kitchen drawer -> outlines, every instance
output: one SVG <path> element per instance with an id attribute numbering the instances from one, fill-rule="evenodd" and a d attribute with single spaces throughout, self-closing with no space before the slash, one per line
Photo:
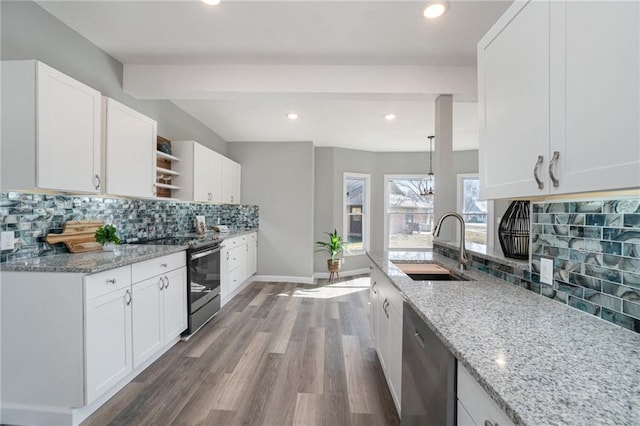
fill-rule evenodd
<path id="1" fill-rule="evenodd" d="M 85 300 L 89 300 L 109 293 L 113 291 L 127 287 L 131 285 L 131 270 L 130 266 L 124 266 L 126 267 L 117 268 L 91 275 L 85 276 L 84 280 L 85 286 Z"/>
<path id="2" fill-rule="evenodd" d="M 476 425 L 495 424 L 502 426 L 513 426 L 514 424 L 506 415 L 502 409 L 493 401 L 489 395 L 471 375 L 462 364 L 458 361 L 457 376 L 457 394 L 458 402 L 465 408 L 466 412 Z"/>
<path id="3" fill-rule="evenodd" d="M 184 266 L 186 265 L 186 256 L 184 251 L 164 256 L 141 262 L 131 265 L 132 271 L 131 275 L 132 277 L 132 282 L 139 282 L 145 280 L 154 276 L 159 275 Z"/>
<path id="4" fill-rule="evenodd" d="M 225 240 L 223 243 L 224 247 L 231 249 L 231 248 L 239 246 L 245 244 L 247 240 L 247 236 L 239 236 L 241 237 L 237 237 Z"/>
<path id="5" fill-rule="evenodd" d="M 240 268 L 236 268 L 236 269 L 230 272 L 229 275 L 229 290 L 231 293 L 235 291 L 242 283 L 243 282 L 242 275 L 242 269 Z"/>

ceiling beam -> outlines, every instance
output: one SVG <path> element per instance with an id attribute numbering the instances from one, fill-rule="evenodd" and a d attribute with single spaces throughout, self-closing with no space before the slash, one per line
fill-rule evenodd
<path id="1" fill-rule="evenodd" d="M 124 65 L 123 86 L 124 91 L 140 99 L 213 99 L 284 94 L 320 96 L 385 96 L 414 98 L 426 95 L 450 94 L 459 99 L 472 100 L 476 98 L 477 88 L 476 66 L 365 66 L 309 65 L 130 65 Z"/>

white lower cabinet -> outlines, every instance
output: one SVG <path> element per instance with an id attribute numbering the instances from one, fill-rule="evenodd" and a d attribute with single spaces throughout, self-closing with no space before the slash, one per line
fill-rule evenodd
<path id="1" fill-rule="evenodd" d="M 457 426 L 514 426 L 514 424 L 507 416 L 504 412 L 491 398 L 477 382 L 463 365 L 458 362 L 457 375 L 457 405 L 458 409 L 457 422 Z"/>
<path id="2" fill-rule="evenodd" d="M 82 420 L 138 374 L 153 360 L 167 350 L 187 326 L 185 253 L 181 252 L 90 275 L 75 273 L 1 272 L 0 300 L 2 304 L 1 315 L 2 375 L 2 423 L 19 424 L 74 424 Z"/>
<path id="3" fill-rule="evenodd" d="M 402 296 L 385 275 L 377 267 L 372 268 L 372 287 L 369 295 L 374 297 L 370 300 L 372 333 L 377 353 L 388 385 L 398 412 L 401 412 L 402 346 Z"/>
<path id="4" fill-rule="evenodd" d="M 240 290 L 245 282 L 255 274 L 257 270 L 257 234 L 256 232 L 237 237 L 225 239 L 222 245 L 221 256 L 221 304 L 224 305 L 236 295 Z"/>

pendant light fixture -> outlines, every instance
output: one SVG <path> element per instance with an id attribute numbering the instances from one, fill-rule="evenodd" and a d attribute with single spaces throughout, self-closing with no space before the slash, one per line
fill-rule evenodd
<path id="1" fill-rule="evenodd" d="M 422 179 L 419 186 L 421 196 L 433 196 L 435 192 L 434 189 L 434 174 L 432 168 L 433 144 L 433 140 L 435 136 L 431 135 L 433 136 L 428 136 L 430 148 L 429 151 L 429 171 L 426 178 Z"/>

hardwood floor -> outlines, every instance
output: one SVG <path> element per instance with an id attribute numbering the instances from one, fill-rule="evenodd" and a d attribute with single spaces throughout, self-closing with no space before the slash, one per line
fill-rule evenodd
<path id="1" fill-rule="evenodd" d="M 325 281 L 315 285 L 299 285 L 288 283 L 253 283 L 223 308 L 215 318 L 188 341 L 177 344 L 85 421 L 83 425 L 275 425 L 279 426 L 290 425 L 398 425 L 399 420 L 370 336 L 369 323 L 369 277 L 355 277 L 341 280 L 331 285 Z"/>

